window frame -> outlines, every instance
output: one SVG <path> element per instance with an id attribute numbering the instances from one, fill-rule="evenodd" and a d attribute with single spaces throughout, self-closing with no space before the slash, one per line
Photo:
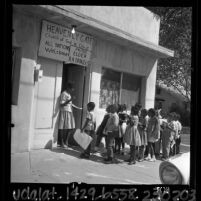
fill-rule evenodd
<path id="1" fill-rule="evenodd" d="M 111 68 L 103 66 L 102 65 L 101 72 L 101 78 L 100 83 L 102 80 L 102 72 L 103 68 L 106 69 L 114 71 L 120 73 L 120 82 L 119 97 L 119 104 L 122 104 L 122 89 L 123 79 L 123 75 L 126 74 L 132 75 L 136 77 L 139 77 L 140 79 L 139 95 L 138 98 L 137 102 L 140 102 L 141 100 L 141 96 L 142 80 L 143 76 L 137 75 L 131 72 L 121 71 L 118 69 Z M 99 108 L 102 109 L 106 109 L 101 107 L 100 106 L 100 94 L 99 97 Z"/>

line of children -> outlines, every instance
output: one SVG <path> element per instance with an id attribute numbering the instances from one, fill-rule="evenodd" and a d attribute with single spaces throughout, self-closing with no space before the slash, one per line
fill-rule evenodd
<path id="1" fill-rule="evenodd" d="M 135 164 L 137 159 L 140 162 L 144 160 L 153 161 L 153 163 L 156 159 L 155 154 L 158 151 L 154 150 L 154 144 L 160 141 L 162 145 L 162 160 L 168 159 L 171 154 L 175 155 L 172 153 L 179 154 L 180 136 L 182 126 L 179 120 L 180 116 L 175 113 L 169 113 L 167 117 L 167 122 L 160 123 L 160 119 L 159 115 L 156 110 L 152 108 L 147 111 L 146 109 L 142 109 L 141 105 L 137 104 L 131 107 L 131 112 L 128 116 L 126 109 L 126 104 L 117 106 L 116 104 L 110 105 L 106 108 L 106 113 L 101 123 L 96 132 L 97 137 L 96 142 L 95 149 L 97 152 L 101 141 L 104 136 L 105 138 L 105 143 L 107 151 L 107 157 L 104 161 L 108 163 L 114 163 L 114 153 L 119 154 L 124 151 L 124 142 L 130 146 L 130 155 L 129 159 L 125 160 L 130 165 Z M 86 119 L 84 125 L 81 130 L 89 135 L 94 138 L 96 127 L 96 120 L 94 112 L 95 106 L 95 102 L 89 102 L 87 105 L 87 114 Z M 91 151 L 91 142 L 85 151 L 79 156 L 82 158 L 89 158 Z M 146 147 L 148 151 L 147 157 L 145 159 L 145 151 Z M 136 156 L 137 150 L 139 151 L 137 157 Z M 159 149 L 159 155 L 160 153 L 160 147 Z"/>

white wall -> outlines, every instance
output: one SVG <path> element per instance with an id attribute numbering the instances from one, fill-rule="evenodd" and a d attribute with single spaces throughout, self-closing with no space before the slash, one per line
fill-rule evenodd
<path id="1" fill-rule="evenodd" d="M 29 141 L 31 136 L 33 132 L 32 127 L 32 118 L 34 94 L 34 81 L 33 77 L 34 69 L 37 57 L 37 51 L 39 40 L 39 21 L 32 17 L 28 15 L 21 15 L 14 11 L 13 16 L 13 31 L 14 29 L 13 38 L 13 46 L 22 47 L 22 54 L 20 74 L 19 92 L 18 99 L 18 105 L 12 105 L 12 110 L 11 119 L 15 126 L 15 127 L 11 129 L 11 153 L 25 151 L 29 150 L 30 146 Z"/>
<path id="2" fill-rule="evenodd" d="M 152 12 L 151 12 L 143 7 L 139 7 L 131 6 L 127 7 L 117 6 L 61 6 L 64 8 L 71 9 L 93 18 L 109 25 L 115 27 L 135 36 L 147 41 L 157 44 L 159 40 L 159 36 L 160 20 L 155 18 Z"/>
<path id="3" fill-rule="evenodd" d="M 148 109 L 154 107 L 155 93 L 156 72 L 157 64 L 156 59 L 147 56 L 131 50 L 125 48 L 99 38 L 96 38 L 94 45 L 94 49 L 92 61 L 92 69 L 91 92 L 91 96 L 90 100 L 95 102 L 96 106 L 97 122 L 98 126 L 100 124 L 105 113 L 105 109 L 99 108 L 100 85 L 101 77 L 101 73 L 102 67 L 110 68 L 117 71 L 130 73 L 142 76 L 141 99 L 142 106 Z"/>

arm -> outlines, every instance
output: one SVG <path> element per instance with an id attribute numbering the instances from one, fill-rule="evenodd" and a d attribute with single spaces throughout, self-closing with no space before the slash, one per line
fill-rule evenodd
<path id="1" fill-rule="evenodd" d="M 83 131 L 86 127 L 89 121 L 89 119 L 87 118 L 82 128 L 81 127 L 81 132 L 83 132 Z"/>
<path id="2" fill-rule="evenodd" d="M 75 106 L 77 105 L 72 104 L 72 108 L 73 106 L 74 108 L 82 110 L 82 108 Z"/>

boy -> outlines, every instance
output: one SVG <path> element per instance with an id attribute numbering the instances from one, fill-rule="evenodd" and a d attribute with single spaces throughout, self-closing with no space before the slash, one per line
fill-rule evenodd
<path id="1" fill-rule="evenodd" d="M 83 127 L 82 126 L 81 132 L 83 132 L 83 131 L 93 138 L 94 134 L 95 134 L 96 124 L 96 119 L 94 114 L 95 104 L 94 102 L 89 102 L 87 105 L 87 115 L 86 120 Z M 82 158 L 86 158 L 87 160 L 90 156 L 91 148 L 91 142 L 88 146 L 80 156 Z"/>

